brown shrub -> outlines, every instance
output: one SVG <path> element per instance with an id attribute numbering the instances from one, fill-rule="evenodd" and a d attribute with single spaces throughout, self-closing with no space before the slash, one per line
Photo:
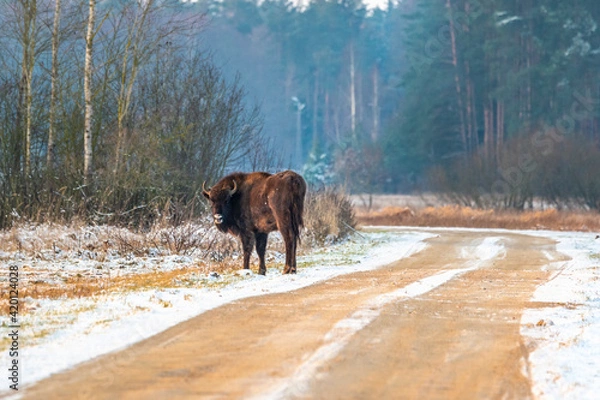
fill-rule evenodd
<path id="1" fill-rule="evenodd" d="M 331 188 L 327 188 L 316 192 L 309 192 L 306 199 L 304 215 L 305 235 L 309 246 L 329 244 L 337 242 L 347 237 L 355 231 L 356 221 L 353 208 L 349 199 L 346 195 Z"/>

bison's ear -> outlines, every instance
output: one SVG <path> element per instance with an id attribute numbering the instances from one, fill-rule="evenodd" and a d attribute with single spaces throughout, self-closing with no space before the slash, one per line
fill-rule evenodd
<path id="1" fill-rule="evenodd" d="M 202 194 L 203 194 L 205 198 L 210 199 L 210 188 L 208 189 L 205 188 L 205 182 L 204 180 L 202 187 Z"/>

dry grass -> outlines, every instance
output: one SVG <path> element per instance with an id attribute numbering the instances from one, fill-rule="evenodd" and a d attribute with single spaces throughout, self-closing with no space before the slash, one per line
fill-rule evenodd
<path id="1" fill-rule="evenodd" d="M 553 209 L 521 211 L 476 209 L 468 207 L 454 206 L 428 207 L 417 209 L 406 207 L 392 206 L 373 211 L 362 209 L 357 210 L 356 216 L 358 221 L 361 225 L 394 225 L 430 227 L 462 227 L 485 228 L 557 230 L 566 231 L 600 231 L 600 214 L 596 212 L 574 211 L 560 211 Z"/>
<path id="2" fill-rule="evenodd" d="M 356 223 L 353 206 L 349 198 L 342 193 L 337 192 L 331 189 L 324 189 L 326 190 L 315 192 L 309 192 L 306 200 L 304 217 L 305 229 L 306 227 L 304 236 L 309 240 L 303 241 L 310 247 L 321 246 L 325 244 L 331 244 L 343 239 L 350 235 L 354 230 Z"/>
<path id="3" fill-rule="evenodd" d="M 174 287 L 189 287 L 198 284 L 209 271 L 209 266 L 198 263 L 177 269 L 165 271 L 152 271 L 147 273 L 113 276 L 106 274 L 99 276 L 79 274 L 63 278 L 60 284 L 36 278 L 31 268 L 23 268 L 19 285 L 19 298 L 24 299 L 28 297 L 29 301 L 21 301 L 19 307 L 19 313 L 24 314 L 28 312 L 33 300 L 40 299 L 53 299 L 82 298 L 109 293 L 122 292 L 155 288 Z M 0 297 L 9 298 L 9 288 L 4 285 L 0 289 Z M 7 314 L 9 310 L 8 301 L 0 307 L 3 313 Z M 227 267 L 223 264 L 220 269 L 222 274 Z M 228 269 L 232 269 L 230 264 Z"/>
<path id="4" fill-rule="evenodd" d="M 233 253 L 238 246 L 234 237 L 218 233 L 207 219 L 175 226 L 163 225 L 156 225 L 147 231 L 133 231 L 126 228 L 102 225 L 92 226 L 76 222 L 69 225 L 52 224 L 23 224 L 4 231 L 0 231 L 0 260 L 4 257 L 3 253 L 18 252 L 25 256 L 45 260 L 55 260 L 62 257 L 67 253 L 74 253 L 78 256 L 87 255 L 87 257 L 101 262 L 115 256 L 134 256 L 139 257 L 165 255 L 189 255 L 194 254 L 213 259 L 223 258 Z"/>
<path id="5" fill-rule="evenodd" d="M 7 265 L 19 265 L 19 299 L 39 299 L 80 298 L 106 293 L 154 288 L 204 286 L 211 283 L 207 278 L 210 273 L 227 274 L 241 268 L 240 246 L 236 238 L 216 232 L 209 222 L 200 221 L 176 226 L 155 226 L 147 232 L 136 232 L 123 228 L 104 226 L 93 226 L 77 223 L 68 226 L 56 224 L 24 224 L 0 232 L 0 262 Z M 0 297 L 9 298 L 8 274 L 0 277 Z M 31 302 L 21 301 L 19 312 L 26 313 Z M 4 314 L 8 313 L 8 301 L 0 307 Z M 72 269 L 63 269 L 61 265 L 77 265 Z M 277 240 L 273 239 L 270 248 L 279 246 Z M 173 256 L 181 260 L 173 264 Z M 170 267 L 161 269 L 168 262 Z"/>

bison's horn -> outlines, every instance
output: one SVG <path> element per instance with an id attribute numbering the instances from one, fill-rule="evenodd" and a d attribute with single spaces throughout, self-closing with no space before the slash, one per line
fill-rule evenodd
<path id="1" fill-rule="evenodd" d="M 203 194 L 206 194 L 204 195 L 209 196 L 211 188 L 206 189 L 205 185 L 206 181 L 204 181 L 202 186 Z"/>
<path id="2" fill-rule="evenodd" d="M 237 189 L 237 184 L 235 180 L 233 180 L 233 190 L 232 188 L 229 192 L 230 196 L 232 196 L 236 193 L 238 188 Z"/>

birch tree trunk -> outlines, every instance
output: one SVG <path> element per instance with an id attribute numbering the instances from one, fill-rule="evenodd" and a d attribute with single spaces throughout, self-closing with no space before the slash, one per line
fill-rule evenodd
<path id="1" fill-rule="evenodd" d="M 86 40 L 86 48 L 84 72 L 84 98 L 85 104 L 84 127 L 84 183 L 89 184 L 92 172 L 92 160 L 93 156 L 92 139 L 92 119 L 93 115 L 92 94 L 91 83 L 92 85 L 92 54 L 94 34 L 95 18 L 95 12 L 96 0 L 89 0 L 89 10 Z"/>
<path id="2" fill-rule="evenodd" d="M 24 128 L 25 138 L 25 160 L 24 171 L 26 176 L 29 176 L 31 172 L 31 151 L 32 129 L 32 81 L 35 58 L 35 49 L 36 43 L 35 39 L 36 33 L 37 0 L 29 0 L 23 2 L 23 48 L 22 71 L 22 94 L 21 98 L 23 102 L 21 106 L 23 113 L 22 113 L 25 124 Z"/>
<path id="3" fill-rule="evenodd" d="M 61 0 L 55 0 L 55 5 L 52 38 L 51 85 L 51 92 L 49 110 L 49 124 L 48 133 L 47 156 L 47 168 L 51 170 L 54 166 L 55 154 L 55 123 L 56 103 L 57 91 L 56 89 L 58 73 L 58 58 L 59 36 L 60 23 L 61 5 Z"/>

